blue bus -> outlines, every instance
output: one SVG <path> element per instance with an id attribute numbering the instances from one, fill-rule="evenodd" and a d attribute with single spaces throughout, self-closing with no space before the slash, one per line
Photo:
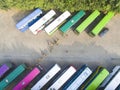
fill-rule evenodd
<path id="1" fill-rule="evenodd" d="M 71 78 L 72 79 L 69 79 L 63 87 L 63 90 L 77 90 L 88 77 L 92 74 L 92 70 L 90 70 L 90 69 L 87 65 L 83 65 Z"/>
<path id="2" fill-rule="evenodd" d="M 27 31 L 29 27 L 34 24 L 37 20 L 41 18 L 42 10 L 38 8 L 38 9 L 35 10 L 30 14 L 24 18 L 16 24 L 17 29 L 18 29 L 22 32 L 26 31 L 26 29 Z"/>
<path id="3" fill-rule="evenodd" d="M 120 84 L 120 68 L 117 72 L 107 84 L 104 89 L 105 90 L 116 90 L 116 89 Z"/>
<path id="4" fill-rule="evenodd" d="M 116 90 L 120 90 L 120 83 L 119 85 L 116 89 Z"/>
<path id="5" fill-rule="evenodd" d="M 104 89 L 107 85 L 112 79 L 113 78 L 115 77 L 118 72 L 119 70 L 120 72 L 120 66 L 115 66 L 112 71 L 109 75 L 99 87 L 99 89 Z M 112 87 L 114 86 L 113 84 Z"/>

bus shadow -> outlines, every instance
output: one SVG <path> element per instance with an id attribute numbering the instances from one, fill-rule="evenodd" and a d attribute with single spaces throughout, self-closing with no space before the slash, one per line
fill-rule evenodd
<path id="1" fill-rule="evenodd" d="M 28 11 L 20 10 L 19 12 L 15 13 L 12 17 L 15 23 L 19 22 L 21 20 L 32 12 L 34 10 L 30 11 L 32 10 Z"/>
<path id="2" fill-rule="evenodd" d="M 14 64 L 18 64 L 17 65 L 21 63 L 28 63 L 32 65 L 32 64 L 36 62 L 33 60 L 38 60 L 39 58 L 39 62 L 41 57 L 42 57 L 41 52 L 42 52 L 40 49 L 40 52 L 38 52 L 32 48 L 28 48 L 28 47 L 21 43 L 17 43 L 19 42 L 15 43 L 12 43 L 11 46 L 5 46 L 6 49 L 5 49 L 3 53 L 1 48 L 0 53 L 0 57 L 1 55 L 0 59 L 1 59 L 0 63 L 10 62 L 14 62 Z"/>

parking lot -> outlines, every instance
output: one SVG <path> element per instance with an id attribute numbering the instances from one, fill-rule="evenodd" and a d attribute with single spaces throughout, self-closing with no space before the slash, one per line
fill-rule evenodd
<path id="1" fill-rule="evenodd" d="M 105 26 L 109 28 L 109 32 L 103 37 L 102 38 L 98 37 L 99 36 L 93 38 L 88 35 L 85 31 L 81 34 L 77 36 L 71 29 L 65 36 L 61 35 L 60 31 L 55 32 L 52 36 L 48 36 L 44 31 L 35 36 L 29 30 L 24 33 L 23 33 L 16 29 L 15 24 L 26 15 L 30 12 L 15 10 L 11 9 L 13 10 L 4 11 L 0 10 L 0 63 L 4 63 L 9 61 L 13 62 L 17 64 L 22 63 L 27 63 L 31 65 L 32 65 L 39 62 L 45 65 L 48 65 L 52 63 L 58 63 L 62 65 L 71 64 L 73 64 L 77 66 L 84 64 L 88 64 L 91 68 L 96 66 L 101 65 L 110 69 L 114 66 L 116 65 L 120 65 L 120 18 L 120 14 L 115 15 L 112 19 L 112 20 Z"/>

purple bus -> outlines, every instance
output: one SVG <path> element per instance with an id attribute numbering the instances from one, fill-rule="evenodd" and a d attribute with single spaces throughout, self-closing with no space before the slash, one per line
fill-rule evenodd
<path id="1" fill-rule="evenodd" d="M 9 70 L 11 70 L 9 69 L 13 66 L 12 65 L 11 63 L 6 63 L 8 64 L 2 64 L 4 65 L 0 66 L 0 78 Z"/>
<path id="2" fill-rule="evenodd" d="M 39 70 L 36 66 L 29 74 L 16 85 L 13 89 L 14 90 L 22 90 L 26 87 L 27 87 L 28 84 L 40 73 L 40 68 Z"/>

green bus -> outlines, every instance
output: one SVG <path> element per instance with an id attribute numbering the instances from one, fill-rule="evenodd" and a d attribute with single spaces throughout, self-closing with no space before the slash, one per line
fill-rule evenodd
<path id="1" fill-rule="evenodd" d="M 0 90 L 4 90 L 5 88 L 6 87 L 16 78 L 24 71 L 25 71 L 26 67 L 26 65 L 24 64 L 22 64 L 19 66 L 7 76 L 0 82 Z"/>
<path id="2" fill-rule="evenodd" d="M 97 66 L 97 69 L 95 71 L 87 80 L 80 88 L 82 88 L 79 90 L 96 90 L 98 87 L 105 79 L 109 74 L 109 72 L 104 68 L 99 66 L 98 68 Z"/>
<path id="3" fill-rule="evenodd" d="M 53 21 L 47 26 L 46 26 L 44 30 L 45 30 L 48 35 L 52 35 L 63 22 L 72 14 L 68 11 L 66 11 L 63 13 Z"/>
<path id="4" fill-rule="evenodd" d="M 95 27 L 96 28 L 92 28 L 94 29 L 90 32 L 90 35 L 95 36 L 99 34 L 100 34 L 100 33 L 102 29 L 110 20 L 114 15 L 114 12 L 108 12 L 104 17 Z"/>
<path id="5" fill-rule="evenodd" d="M 86 18 L 76 29 L 77 32 L 80 33 L 84 31 L 86 27 L 94 21 L 100 14 L 101 13 L 97 10 L 96 10 Z"/>
<path id="6" fill-rule="evenodd" d="M 66 32 L 74 25 L 85 15 L 85 12 L 82 10 L 80 10 L 77 14 L 73 16 L 70 20 L 60 27 L 60 32 L 61 30 L 64 34 Z"/>

